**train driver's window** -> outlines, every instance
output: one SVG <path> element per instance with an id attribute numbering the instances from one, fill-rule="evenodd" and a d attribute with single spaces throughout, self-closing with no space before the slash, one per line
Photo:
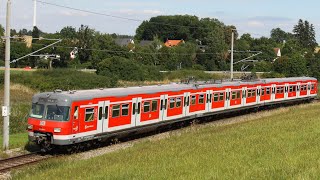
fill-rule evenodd
<path id="1" fill-rule="evenodd" d="M 85 111 L 85 122 L 89 122 L 94 120 L 94 108 L 86 108 Z"/>
<path id="2" fill-rule="evenodd" d="M 74 119 L 78 119 L 78 111 L 79 107 L 77 106 L 75 106 L 74 112 L 73 117 L 74 115 Z"/>
<path id="3" fill-rule="evenodd" d="M 129 114 L 129 104 L 122 104 L 122 110 L 121 108 L 122 114 L 121 112 L 122 116 L 128 116 Z"/>
<path id="4" fill-rule="evenodd" d="M 113 105 L 112 108 L 112 116 L 113 118 L 121 116 L 120 115 L 120 105 Z"/>

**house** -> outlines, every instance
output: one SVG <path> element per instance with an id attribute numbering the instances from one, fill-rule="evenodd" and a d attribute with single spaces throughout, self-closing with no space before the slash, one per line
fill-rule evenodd
<path id="1" fill-rule="evenodd" d="M 164 45 L 167 47 L 172 47 L 177 46 L 186 42 L 183 40 L 170 40 L 168 39 L 165 43 Z"/>
<path id="2" fill-rule="evenodd" d="M 274 52 L 277 57 L 281 57 L 281 49 L 279 48 L 274 48 Z"/>
<path id="3" fill-rule="evenodd" d="M 135 44 L 133 39 L 129 38 L 118 38 L 116 39 L 115 40 L 115 44 L 116 44 L 123 47 L 123 46 L 127 46 L 131 44 Z"/>
<path id="4" fill-rule="evenodd" d="M 115 44 L 116 44 L 122 47 L 128 47 L 130 52 L 132 52 L 135 48 L 135 43 L 133 39 L 129 38 L 119 38 L 115 39 Z"/>

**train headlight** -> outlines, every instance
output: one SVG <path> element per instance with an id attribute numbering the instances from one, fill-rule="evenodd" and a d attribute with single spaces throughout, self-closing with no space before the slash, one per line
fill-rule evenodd
<path id="1" fill-rule="evenodd" d="M 61 132 L 61 128 L 54 128 L 54 133 L 60 133 Z"/>
<path id="2" fill-rule="evenodd" d="M 28 130 L 32 130 L 33 129 L 33 125 L 29 124 L 28 124 L 27 128 Z"/>

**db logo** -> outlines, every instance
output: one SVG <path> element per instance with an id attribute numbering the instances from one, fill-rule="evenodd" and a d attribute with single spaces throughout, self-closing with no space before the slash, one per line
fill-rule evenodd
<path id="1" fill-rule="evenodd" d="M 46 122 L 44 121 L 40 121 L 40 126 L 45 126 Z"/>

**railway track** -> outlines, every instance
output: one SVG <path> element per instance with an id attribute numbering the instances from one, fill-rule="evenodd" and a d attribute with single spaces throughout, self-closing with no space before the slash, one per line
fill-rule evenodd
<path id="1" fill-rule="evenodd" d="M 0 173 L 8 172 L 8 171 L 24 166 L 42 161 L 51 158 L 55 156 L 49 155 L 42 155 L 38 153 L 29 153 L 31 154 L 27 154 L 9 158 L 0 160 Z"/>

